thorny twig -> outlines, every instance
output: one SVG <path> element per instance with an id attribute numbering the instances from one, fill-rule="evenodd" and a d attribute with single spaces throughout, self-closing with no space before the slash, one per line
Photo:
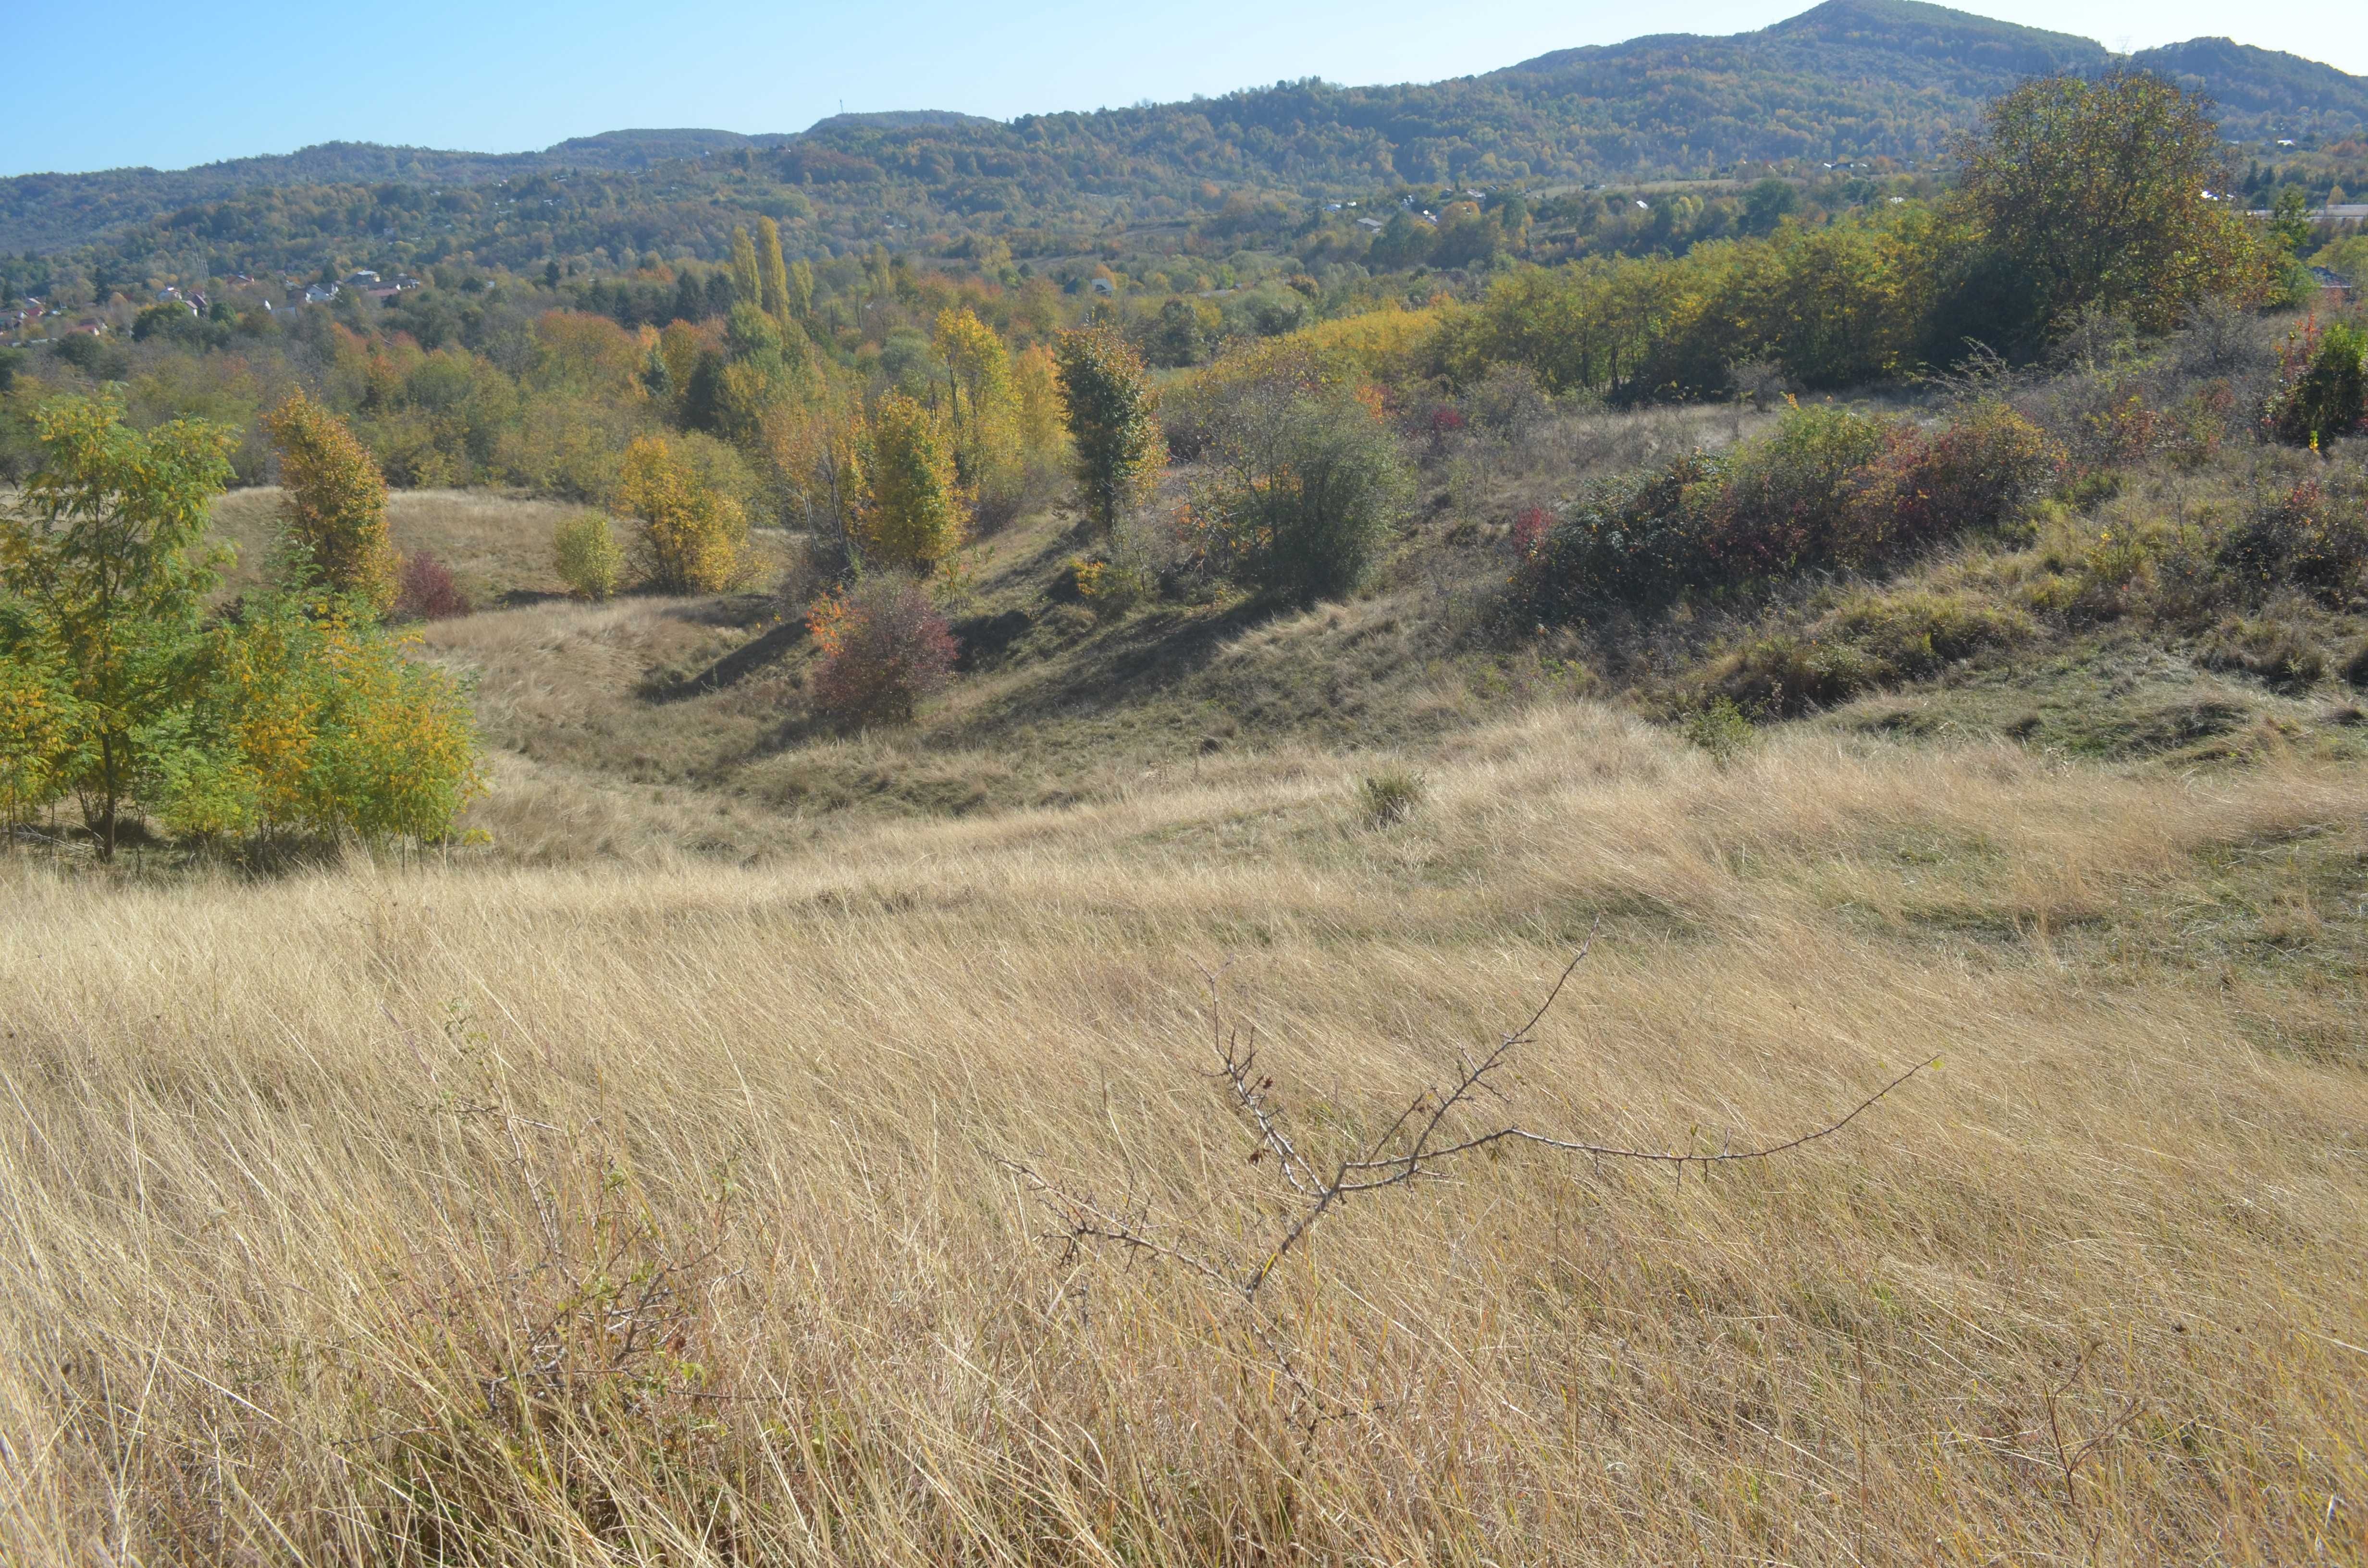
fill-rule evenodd
<path id="1" fill-rule="evenodd" d="M 1354 1196 L 1438 1176 L 1448 1161 L 1502 1143 L 1520 1142 L 1591 1158 L 1663 1165 L 1681 1177 L 1685 1168 L 1764 1160 L 1833 1136 L 1939 1059 L 1935 1056 L 1910 1067 L 1830 1122 L 1774 1144 L 1707 1153 L 1635 1148 L 1557 1136 L 1511 1122 L 1477 1131 L 1457 1131 L 1452 1119 L 1485 1095 L 1499 1095 L 1492 1079 L 1527 1045 L 1591 949 L 1596 932 L 1592 929 L 1535 1010 L 1477 1061 L 1459 1051 L 1456 1076 L 1446 1087 L 1426 1087 L 1375 1137 L 1324 1170 L 1292 1137 L 1273 1094 L 1274 1079 L 1258 1072 L 1255 1032 L 1225 1028 L 1219 999 L 1219 975 L 1203 971 L 1212 994 L 1212 1032 L 1218 1075 L 1258 1136 L 1250 1163 L 1270 1159 L 1297 1201 L 1273 1241 L 1252 1260 L 1220 1260 L 1197 1254 L 1159 1234 L 1138 1205 L 1115 1210 L 1048 1180 L 1022 1161 L 998 1159 L 1055 1217 L 1070 1256 L 1093 1244 L 1115 1244 L 1182 1267 L 1248 1308 L 1253 1332 L 1300 1392 L 1318 1398 L 1259 1306 L 1260 1291 L 1281 1264 L 1325 1216 Z"/>

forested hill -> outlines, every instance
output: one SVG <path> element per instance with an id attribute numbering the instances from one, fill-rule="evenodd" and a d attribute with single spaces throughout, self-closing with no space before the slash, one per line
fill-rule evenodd
<path id="1" fill-rule="evenodd" d="M 0 253 L 63 253 L 102 239 L 120 261 L 181 256 L 256 269 L 364 260 L 421 265 L 464 254 L 513 267 L 559 255 L 719 254 L 734 221 L 759 211 L 782 220 L 790 244 L 812 253 L 881 240 L 893 247 L 1023 234 L 1026 231 L 1190 219 L 1215 191 L 1316 196 L 1411 185 L 1570 183 L 1756 173 L 1755 165 L 1885 157 L 1911 165 L 1934 158 L 1988 99 L 2037 73 L 2105 70 L 2116 61 L 2100 43 L 1904 0 L 1832 0 L 1761 31 L 1720 38 L 1668 35 L 1552 53 L 1487 74 L 1429 84 L 1344 88 L 1309 80 L 1164 106 L 1025 116 L 1007 123 L 941 112 L 834 116 L 801 133 L 754 137 L 712 131 L 626 131 L 564 142 L 540 153 L 494 155 L 340 143 L 171 173 L 142 169 L 0 180 Z M 2307 148 L 2364 134 L 2368 82 L 2294 56 L 2204 39 L 2131 57 L 2214 97 L 2238 141 L 2292 137 Z"/>

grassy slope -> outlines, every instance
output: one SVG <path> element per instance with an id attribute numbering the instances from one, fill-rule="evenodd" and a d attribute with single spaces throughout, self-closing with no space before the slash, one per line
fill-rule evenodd
<path id="1" fill-rule="evenodd" d="M 1713 682 L 1725 647 L 1815 632 L 1839 602 L 1923 596 L 2009 610 L 2071 592 L 2110 536 L 2223 516 L 2290 481 L 2283 458 L 2238 447 L 2206 470 L 2138 461 L 2110 500 L 1880 585 L 1813 585 L 1768 610 L 1601 636 L 1504 636 L 1482 624 L 1513 510 L 1680 444 L 1736 434 L 1724 415 L 1567 419 L 1513 449 L 1445 448 L 1373 592 L 1351 604 L 1259 619 L 1238 605 L 1160 603 L 1103 623 L 1047 592 L 1076 542 L 1060 516 L 1033 517 L 991 544 L 965 614 L 1030 623 L 902 736 L 821 738 L 801 718 L 803 650 L 715 692 L 667 694 L 769 623 L 768 600 L 529 603 L 425 629 L 432 654 L 475 670 L 499 788 L 478 812 L 498 846 L 458 876 L 394 871 L 104 889 L 21 860 L 0 865 L 28 942 L 0 949 L 8 1028 L 0 1207 L 28 1281 L 0 1301 L 0 1432 L 15 1462 L 0 1557 L 273 1557 L 409 1550 L 563 1561 L 600 1537 L 630 1559 L 1253 1561 L 1283 1550 L 1392 1561 L 2333 1561 L 2363 1552 L 2367 1097 L 2368 782 L 2353 698 L 2334 676 L 2286 691 L 2203 659 L 2213 619 L 2166 620 L 2163 553 L 2104 610 L 2037 620 L 2031 640 L 1767 733 L 1726 764 L 1581 689 L 1661 704 Z M 1595 920 L 1599 949 L 1508 1090 L 1521 1118 L 1632 1143 L 1750 1142 L 1812 1125 L 1926 1052 L 1946 1060 L 1838 1140 L 1700 1182 L 1522 1153 L 1348 1208 L 1274 1296 L 1281 1335 L 1337 1415 L 1315 1430 L 1235 1308 L 1171 1268 L 1064 1255 L 993 1157 L 1016 1154 L 1218 1250 L 1281 1206 L 1206 1079 L 1201 963 L 1216 964 L 1304 1135 L 1322 1148 L 1383 1120 L 1454 1051 L 1514 1023 Z M 563 1310 L 597 1278 L 684 1265 L 661 1358 L 635 1352 L 634 1382 L 552 1381 L 620 1349 Z M 487 593 L 534 587 L 550 517 L 472 499 L 448 548 Z M 2362 608 L 2279 598 L 2237 608 L 2338 653 L 2368 629 Z M 1386 756 L 1421 770 L 1428 798 L 1407 824 L 1369 826 L 1356 785 Z M 457 503 L 408 497 L 394 526 L 410 549 Z"/>
<path id="2" fill-rule="evenodd" d="M 1793 729 L 1724 768 L 1664 733 L 1585 702 L 1469 730 L 1436 755 L 1416 818 L 1376 832 L 1353 809 L 1356 759 L 1305 751 L 1076 808 L 858 829 L 760 869 L 500 869 L 105 889 L 0 867 L 24 941 L 0 948 L 9 1030 L 0 1181 L 18 1283 L 0 1300 L 0 1429 L 13 1456 L 0 1552 L 19 1561 L 500 1553 L 503 1561 L 584 1561 L 598 1539 L 633 1562 L 1263 1562 L 1277 1550 L 1371 1561 L 2295 1561 L 2362 1551 L 2368 1202 L 2360 986 L 2368 965 L 2368 784 L 2357 768 L 2294 759 L 2198 780 L 2060 765 L 2005 743 L 1932 750 Z M 1212 1089 L 1200 964 L 1231 960 L 1225 996 L 1311 1145 L 1373 1130 L 1453 1053 L 1518 1019 L 1599 915 L 1597 950 L 1508 1087 L 1509 1114 L 1624 1142 L 1740 1146 L 1816 1124 L 1924 1053 L 1945 1060 L 1836 1141 L 1698 1181 L 1523 1152 L 1344 1210 L 1270 1297 L 1281 1335 L 1339 1415 L 1314 1430 L 1227 1299 L 1151 1260 L 1066 1256 L 996 1157 L 1022 1157 L 1211 1250 L 1269 1222 L 1281 1196 Z M 679 1264 L 660 1340 L 623 1384 L 591 1373 L 623 1347 L 565 1310 L 583 1290 Z M 2066 1486 L 2056 1432 L 2070 1450 L 2103 1436 Z"/>

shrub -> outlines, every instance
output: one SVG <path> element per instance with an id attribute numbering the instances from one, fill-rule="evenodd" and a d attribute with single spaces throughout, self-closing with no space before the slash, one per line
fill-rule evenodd
<path id="1" fill-rule="evenodd" d="M 1151 595 L 1155 586 L 1144 568 L 1130 562 L 1077 557 L 1067 562 L 1059 587 L 1064 591 L 1062 596 L 1090 607 L 1100 619 L 1121 615 Z"/>
<path id="2" fill-rule="evenodd" d="M 1827 564 L 1863 566 L 1880 556 L 1896 497 L 1892 473 L 1913 465 L 1920 442 L 1912 426 L 1825 406 L 1790 411 L 1770 437 L 1741 449 L 1727 472 L 1719 523 L 1704 542 L 1714 570 L 1732 580 L 1770 577 Z"/>
<path id="3" fill-rule="evenodd" d="M 734 582 L 747 533 L 746 514 L 735 499 L 723 492 L 666 437 L 643 437 L 633 441 L 626 451 L 617 485 L 619 506 L 644 523 L 640 551 L 651 582 L 663 592 L 721 592 Z"/>
<path id="4" fill-rule="evenodd" d="M 473 716 L 466 687 L 446 670 L 405 657 L 400 642 L 344 600 L 323 601 L 280 593 L 249 597 L 239 622 L 214 631 L 197 701 L 155 758 L 155 796 L 166 822 L 177 831 L 204 834 L 299 831 L 331 837 L 443 839 L 460 810 L 482 790 Z"/>
<path id="5" fill-rule="evenodd" d="M 2340 322 L 2321 329 L 2315 318 L 2297 329 L 2280 351 L 2280 390 L 2273 395 L 2264 421 L 2274 438 L 2294 446 L 2317 446 L 2359 430 L 2368 419 L 2368 331 L 2356 324 Z"/>
<path id="6" fill-rule="evenodd" d="M 298 392 L 264 417 L 262 424 L 279 449 L 283 496 L 282 511 L 290 542 L 308 553 L 318 580 L 336 593 L 358 596 L 382 615 L 393 606 L 398 592 L 396 558 L 387 534 L 387 486 L 377 463 L 343 420 Z"/>
<path id="7" fill-rule="evenodd" d="M 2324 654 L 2303 634 L 2282 622 L 2271 620 L 2249 622 L 2233 619 L 2223 623 L 2200 649 L 2197 662 L 2209 670 L 2250 676 L 2280 692 L 2297 693 L 2316 684 L 2327 673 Z"/>
<path id="8" fill-rule="evenodd" d="M 1771 436 L 1728 456 L 1690 452 L 1645 473 L 1599 483 L 1524 556 L 1516 588 L 1538 614 L 1567 615 L 1609 603 L 1654 612 L 1687 595 L 1752 589 L 1807 570 L 1876 571 L 1916 551 L 2018 517 L 2053 481 L 2062 455 L 2037 426 L 2004 405 L 1986 403 L 1929 439 L 1912 425 L 1827 408 L 1794 409 Z"/>
<path id="9" fill-rule="evenodd" d="M 1804 631 L 1779 633 L 1752 641 L 1716 662 L 1703 679 L 1703 688 L 1744 711 L 1770 717 L 1788 717 L 1843 702 L 1872 689 L 1935 675 L 1949 665 L 1990 649 L 2015 645 L 2033 634 L 2032 622 L 2018 612 L 1975 605 L 1947 595 L 1910 594 L 1894 597 L 1861 596 L 1837 608 Z"/>
<path id="10" fill-rule="evenodd" d="M 623 552 L 617 540 L 609 518 L 602 513 L 586 512 L 562 520 L 554 528 L 553 555 L 555 573 L 573 595 L 596 602 L 605 601 L 616 593 L 623 563 Z"/>
<path id="11" fill-rule="evenodd" d="M 1305 606 L 1349 592 L 1363 579 L 1382 538 L 1403 505 L 1407 482 L 1394 441 L 1368 404 L 1350 395 L 1312 394 L 1292 398 L 1272 411 L 1271 417 L 1225 432 L 1220 448 L 1223 476 L 1196 497 L 1192 512 L 1215 540 L 1212 551 L 1228 571 L 1256 586 Z"/>
<path id="12" fill-rule="evenodd" d="M 1921 448 L 1896 493 L 1901 525 L 1889 536 L 1892 551 L 1924 549 L 1970 533 L 2019 521 L 2059 479 L 2066 454 L 2038 426 L 2003 403 L 1985 402 L 1967 411 Z"/>
<path id="13" fill-rule="evenodd" d="M 917 584 L 892 574 L 871 576 L 849 591 L 816 600 L 806 621 L 823 658 L 808 686 L 814 713 L 836 727 L 846 731 L 911 722 L 919 700 L 947 683 L 959 648 L 947 623 Z"/>
<path id="14" fill-rule="evenodd" d="M 393 611 L 401 618 L 428 620 L 455 618 L 471 614 L 472 605 L 446 566 L 430 552 L 422 551 L 404 559 L 400 572 L 398 592 Z"/>
<path id="15" fill-rule="evenodd" d="M 1392 825 L 1409 818 L 1422 802 L 1428 786 L 1421 776 L 1398 767 L 1362 778 L 1359 790 L 1360 804 L 1368 824 L 1378 829 Z"/>
<path id="16" fill-rule="evenodd" d="M 2341 667 L 2342 677 L 2354 688 L 2368 689 L 2368 642 L 2362 642 L 2349 656 Z"/>
<path id="17" fill-rule="evenodd" d="M 2222 539 L 2218 562 L 2241 585 L 2262 591 L 2285 582 L 2305 588 L 2330 606 L 2340 607 L 2361 589 L 2368 566 L 2368 508 L 2357 494 L 2332 494 L 2317 480 L 2305 480 Z"/>
<path id="18" fill-rule="evenodd" d="M 1724 766 L 1741 754 L 1757 735 L 1754 726 L 1732 699 L 1722 695 L 1708 703 L 1691 708 L 1685 715 L 1682 727 L 1687 739 Z"/>

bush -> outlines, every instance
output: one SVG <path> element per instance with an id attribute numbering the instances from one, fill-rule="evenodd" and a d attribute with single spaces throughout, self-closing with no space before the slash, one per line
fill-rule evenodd
<path id="1" fill-rule="evenodd" d="M 894 574 L 883 573 L 868 578 L 849 591 L 819 598 L 808 612 L 807 624 L 823 658 L 808 686 L 815 716 L 844 731 L 911 722 L 919 700 L 947 683 L 959 648 L 947 622 L 916 583 Z"/>
<path id="2" fill-rule="evenodd" d="M 597 602 L 608 600 L 618 589 L 624 556 L 607 515 L 589 511 L 562 520 L 554 528 L 553 555 L 555 573 L 575 597 Z"/>
<path id="3" fill-rule="evenodd" d="M 1724 767 L 1747 749 L 1756 735 L 1754 726 L 1732 699 L 1723 695 L 1707 703 L 1690 709 L 1685 715 L 1682 727 L 1687 739 Z"/>
<path id="4" fill-rule="evenodd" d="M 636 438 L 626 450 L 617 486 L 619 506 L 644 522 L 641 551 L 651 583 L 665 592 L 722 592 L 734 582 L 747 533 L 746 514 L 736 499 L 722 491 L 676 443 L 662 436 Z"/>
<path id="5" fill-rule="evenodd" d="M 279 449 L 283 496 L 282 510 L 290 542 L 306 551 L 318 579 L 334 592 L 359 596 L 381 615 L 393 606 L 398 593 L 396 557 L 388 538 L 386 483 L 375 460 L 344 421 L 297 392 L 264 418 L 262 424 Z"/>
<path id="6" fill-rule="evenodd" d="M 1993 648 L 2011 646 L 2029 638 L 2036 629 L 2020 613 L 1975 605 L 1945 595 L 1912 594 L 1895 597 L 1861 596 L 1827 615 L 1804 632 L 1774 634 L 1753 641 L 1719 660 L 1703 678 L 1703 688 L 1745 712 L 1770 718 L 1791 717 L 1843 702 L 1867 691 L 1937 674 L 1950 665 Z"/>
<path id="7" fill-rule="evenodd" d="M 2274 620 L 2249 622 L 2233 619 L 2223 623 L 2200 649 L 2197 662 L 2209 670 L 2251 676 L 2281 693 L 2296 694 L 2317 683 L 2326 672 L 2326 660 L 2320 650 L 2294 628 Z"/>
<path id="8" fill-rule="evenodd" d="M 422 551 L 405 559 L 401 569 L 393 613 L 399 618 L 430 620 L 461 617 L 470 614 L 472 607 L 444 563 L 429 552 Z"/>
<path id="9" fill-rule="evenodd" d="M 2349 656 L 2341 668 L 2343 678 L 2355 688 L 2368 690 L 2368 642 L 2362 642 Z"/>
<path id="10" fill-rule="evenodd" d="M 1304 606 L 1345 595 L 1361 583 L 1383 537 L 1401 510 L 1407 483 L 1394 440 L 1370 408 L 1353 396 L 1313 394 L 1292 398 L 1274 410 L 1271 418 L 1225 433 L 1221 449 L 1222 477 L 1195 498 L 1186 521 L 1207 535 L 1208 554 L 1236 578 Z"/>
<path id="11" fill-rule="evenodd" d="M 328 837 L 444 839 L 460 810 L 484 789 L 469 691 L 450 672 L 405 657 L 398 640 L 345 601 L 278 593 L 249 597 L 238 623 L 215 629 L 194 706 L 161 735 L 151 766 L 158 779 L 151 790 L 167 824 L 179 832 L 202 835 L 297 832 Z"/>
<path id="12" fill-rule="evenodd" d="M 2361 590 L 2368 569 L 2368 507 L 2358 494 L 2331 494 L 2317 480 L 2305 480 L 2222 539 L 2219 563 L 2243 586 L 2261 593 L 2287 582 L 2304 588 L 2331 607 L 2340 608 Z"/>
<path id="13" fill-rule="evenodd" d="M 1368 824 L 1376 828 L 1390 826 L 1409 818 L 1421 803 L 1427 790 L 1425 778 L 1403 768 L 1394 768 L 1361 779 L 1359 791 L 1360 803 Z"/>
<path id="14" fill-rule="evenodd" d="M 2314 318 L 2295 332 L 2280 350 L 2280 391 L 2273 395 L 2265 421 L 2274 438 L 2291 445 L 2315 447 L 2360 430 L 2368 419 L 2368 331 L 2349 322 L 2320 327 Z"/>
<path id="15" fill-rule="evenodd" d="M 1930 438 L 1909 424 L 1827 408 L 1794 409 L 1772 435 L 1729 456 L 1690 452 L 1645 473 L 1600 483 L 1526 551 L 1516 586 L 1538 614 L 1568 615 L 1607 604 L 1656 612 L 1689 594 L 1749 590 L 1811 570 L 1872 571 L 1890 566 L 1911 553 L 2017 518 L 2055 479 L 2062 455 L 2037 426 L 2005 406 L 1986 403 Z"/>

